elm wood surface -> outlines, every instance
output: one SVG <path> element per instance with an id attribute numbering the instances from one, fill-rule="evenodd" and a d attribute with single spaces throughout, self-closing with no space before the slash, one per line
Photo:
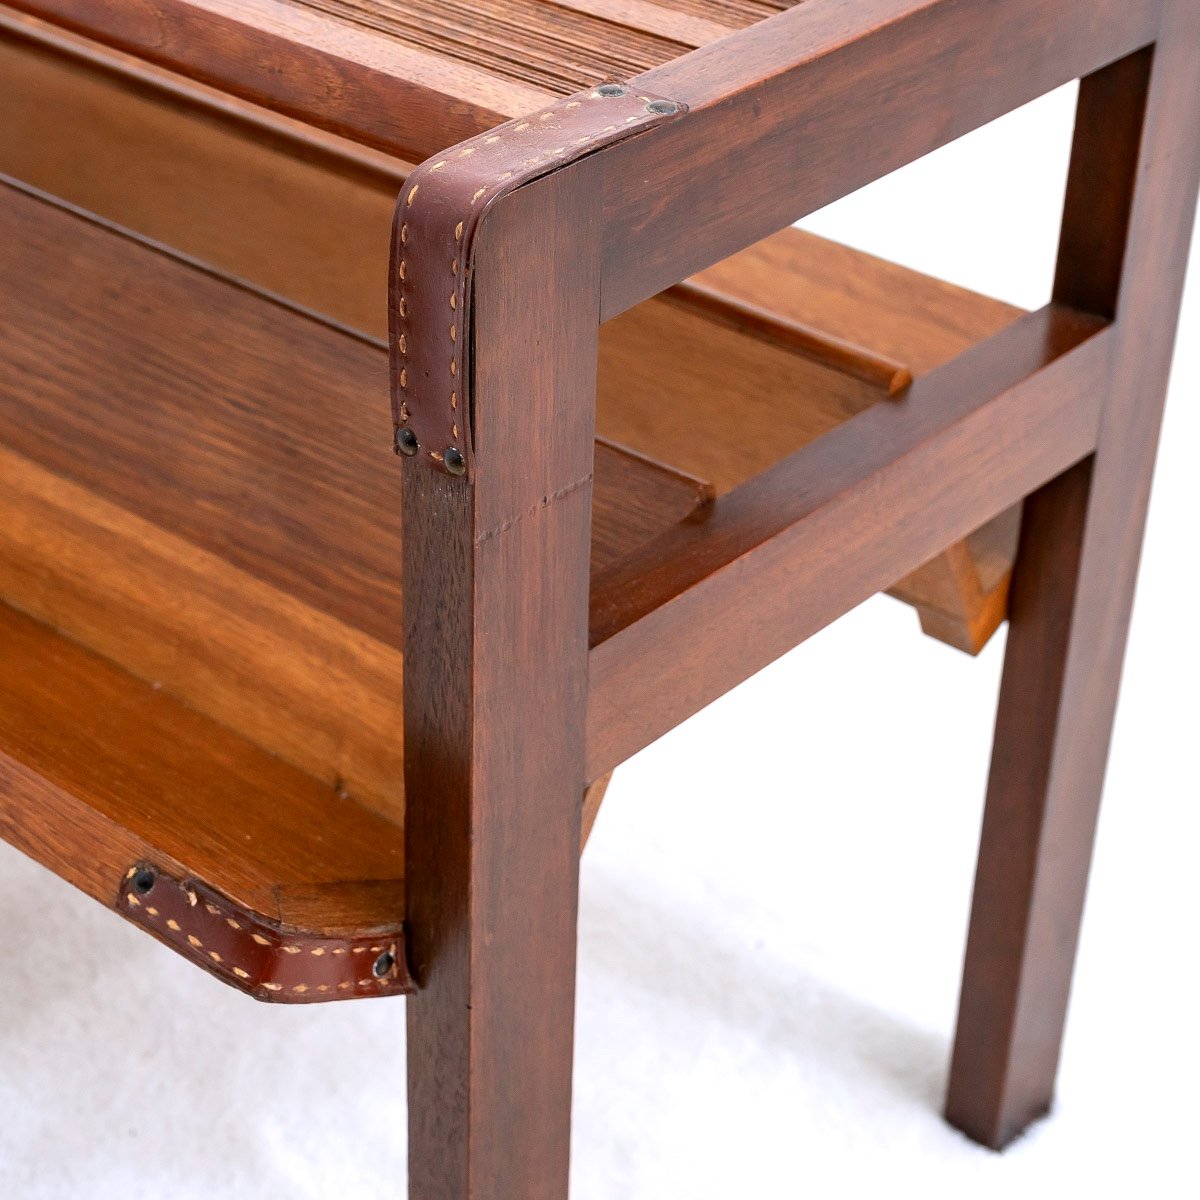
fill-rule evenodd
<path id="1" fill-rule="evenodd" d="M 322 128 L 418 161 L 522 112 L 533 111 L 549 98 L 549 93 L 404 47 L 385 35 L 342 23 L 283 0 L 142 0 L 134 6 L 119 0 L 56 0 L 19 3 L 11 5 L 234 94 Z"/>
<path id="2" fill-rule="evenodd" d="M 5 839 L 105 905 L 114 907 L 129 867 L 145 860 L 181 879 L 192 878 L 278 929 L 319 938 L 381 933 L 397 937 L 403 912 L 403 829 L 42 625 L 0 603 L 0 651 L 6 668 L 0 674 L 0 823 Z"/>
<path id="3" fill-rule="evenodd" d="M 611 774 L 605 776 L 588 786 L 585 790 L 583 800 L 581 830 L 581 851 L 585 848 L 596 822 L 611 780 Z"/>
<path id="4" fill-rule="evenodd" d="M 832 340 L 863 343 L 880 362 L 904 363 L 910 375 L 922 376 L 1015 321 L 1022 310 L 795 229 L 768 238 L 699 274 L 695 281 L 734 301 L 765 308 L 786 320 L 819 329 Z M 970 653 L 978 653 L 1004 620 L 1010 572 L 1020 515 L 1019 506 L 999 516 L 892 587 L 888 593 L 917 607 L 924 632 Z"/>
<path id="5" fill-rule="evenodd" d="M 221 723 L 324 783 L 399 821 L 403 814 L 402 661 L 400 650 L 368 636 L 214 554 L 0 446 L 0 598 Z"/>
<path id="6" fill-rule="evenodd" d="M 970 530 L 980 526 L 1093 450 L 1099 405 L 1112 342 L 1102 320 L 1059 305 L 1027 316 L 915 384 L 905 401 L 875 406 L 718 501 L 702 529 L 681 525 L 593 583 L 588 723 L 588 774 L 601 775 L 785 652 Z"/>
<path id="7" fill-rule="evenodd" d="M 609 77 L 627 78 L 779 12 L 789 0 L 698 0 L 686 5 L 664 5 L 648 0 L 492 0 L 473 4 L 458 0 L 434 4 L 426 0 L 143 0 L 135 6 L 118 0 L 17 0 L 16 6 L 247 98 L 416 160 Z"/>
<path id="8" fill-rule="evenodd" d="M 0 181 L 0 232 L 8 249 L 0 276 L 0 312 L 6 332 L 0 406 L 6 445 L 149 518 L 382 641 L 396 643 L 400 600 L 398 483 L 386 428 L 379 434 L 380 411 L 386 412 L 386 356 L 381 347 L 180 261 L 176 257 Z M 594 565 L 601 570 L 662 527 L 690 515 L 712 495 L 706 482 L 602 440 L 595 454 Z M 71 280 L 72 328 L 56 330 L 50 318 L 63 310 L 60 281 Z M 254 491 L 252 511 L 244 508 L 248 488 Z"/>
<path id="9" fill-rule="evenodd" d="M 674 307 L 701 314 L 709 323 L 730 328 L 749 338 L 771 344 L 855 378 L 893 398 L 903 393 L 912 384 L 912 373 L 904 363 L 883 357 L 852 341 L 832 337 L 818 328 L 783 318 L 778 312 L 735 299 L 724 292 L 694 279 L 660 293 L 662 300 Z"/>
<path id="10" fill-rule="evenodd" d="M 387 227 L 406 168 L 272 115 L 10 11 L 0 10 L 11 41 L 0 42 L 1 84 L 9 118 L 0 129 L 0 167 L 64 198 L 372 335 L 383 336 Z M 707 271 L 690 287 L 689 305 L 708 321 L 676 321 L 659 306 L 683 300 L 678 289 L 602 329 L 598 418 L 602 431 L 654 454 L 669 444 L 672 456 L 727 488 L 818 436 L 874 398 L 842 373 L 894 391 L 902 387 L 908 367 L 922 373 L 1015 318 L 1017 309 L 791 229 Z M 918 607 L 924 629 L 966 650 L 978 651 L 1001 621 L 1017 516 L 1011 513 L 891 589 L 892 594 Z M 720 358 L 725 380 L 738 379 L 744 447 L 723 448 L 710 432 L 726 423 L 724 393 L 702 364 Z M 841 371 L 816 372 L 777 350 L 793 347 Z M 72 135 L 81 110 L 87 114 L 90 136 L 83 145 Z M 681 353 L 664 360 L 660 342 L 678 345 Z M 753 336 L 733 337 L 714 331 L 717 324 Z"/>
<path id="11" fill-rule="evenodd" d="M 837 343 L 862 343 L 879 363 L 904 363 L 909 376 L 924 376 L 976 343 L 1000 331 L 1021 316 L 1021 309 L 798 230 L 789 230 L 766 239 L 697 275 L 696 282 L 732 300 L 770 311 L 786 321 L 819 330 Z M 888 593 L 918 608 L 923 631 L 970 653 L 978 653 L 1004 619 L 1009 578 L 1020 515 L 1019 506 L 999 516 L 893 586 Z M 744 478 L 771 464 L 765 458 L 747 466 Z M 725 474 L 709 474 L 720 489 Z"/>
<path id="12" fill-rule="evenodd" d="M 611 315 L 826 201 L 1074 75 L 1088 72 L 1151 41 L 1157 31 L 1158 4 L 1097 1 L 1084 13 L 1030 0 L 906 0 L 870 0 L 854 7 L 828 0 L 811 0 L 806 6 L 725 40 L 718 54 L 706 49 L 654 72 L 665 81 L 674 80 L 696 111 L 670 131 L 633 141 L 626 150 L 605 159 L 603 208 L 597 211 L 594 165 L 562 171 L 578 188 L 557 177 L 540 185 L 575 204 L 592 203 L 586 221 L 565 202 L 564 223 L 585 231 L 585 256 L 542 211 L 536 224 L 550 228 L 558 247 L 550 264 L 544 243 L 537 246 L 548 276 L 563 279 L 587 260 L 592 278 L 571 277 L 580 294 L 604 296 L 603 313 Z M 980 522 L 1046 479 L 1094 450 L 1101 383 L 1115 339 L 1108 330 L 1041 371 L 1028 383 L 1009 386 L 990 403 L 991 417 L 963 421 L 960 441 L 945 430 L 933 432 L 926 447 L 910 447 L 893 472 L 881 465 L 873 474 L 898 490 L 895 479 L 931 489 L 929 471 L 944 464 L 937 453 L 978 449 L 987 467 L 982 485 L 961 481 L 930 497 L 931 509 L 897 531 L 907 544 L 892 552 L 868 538 L 868 575 L 888 553 L 915 555 L 923 532 L 911 523 L 926 516 L 942 533 L 967 534 L 947 513 L 963 503 Z M 443 1138 L 429 1138 L 413 1171 L 426 1194 L 463 1194 L 462 1184 L 486 1160 L 500 1169 L 489 1175 L 479 1170 L 477 1195 L 529 1194 L 530 1165 L 550 1168 L 544 1194 L 565 1195 L 564 1132 L 524 1089 L 517 1097 L 533 1119 L 528 1142 L 510 1142 L 503 1160 L 497 1150 L 496 1129 L 521 1135 L 521 1122 L 505 1125 L 494 1086 L 499 1066 L 511 1067 L 511 1056 L 493 1053 L 505 999 L 530 997 L 534 989 L 502 973 L 477 981 L 489 990 L 478 1019 L 482 1037 L 471 1038 L 472 1016 L 462 1014 L 462 971 L 457 989 L 449 984 L 443 1044 L 449 1058 L 467 1066 L 464 1104 L 456 1106 Z M 459 868 L 459 883 L 499 878 L 496 857 L 513 829 L 520 835 L 550 790 L 536 787 L 522 800 L 496 786 L 497 810 L 474 803 L 489 786 L 519 784 L 553 761 L 571 757 L 559 730 L 544 744 L 505 755 L 499 744 L 471 726 L 479 676 L 473 673 L 469 684 L 448 680 L 442 708 L 431 702 L 425 736 L 431 763 L 448 744 L 459 749 L 459 776 L 476 771 L 472 784 L 452 786 L 454 827 L 449 839 L 428 838 L 432 852 Z M 484 521 L 482 541 L 474 510 L 482 484 L 484 501 L 504 496 L 514 467 L 492 448 L 499 469 L 461 492 L 440 496 L 442 526 L 455 536 L 440 542 L 476 565 L 489 562 L 499 540 L 529 552 L 537 580 L 559 567 L 554 538 L 561 533 L 579 560 L 585 538 L 567 528 L 574 513 L 572 483 L 584 477 L 567 468 L 561 480 L 563 498 L 531 521 L 517 518 L 527 508 L 498 504 L 505 513 L 499 526 Z M 591 385 L 558 387 L 562 348 L 543 344 L 540 353 L 502 367 L 496 390 L 502 419 L 524 415 L 514 378 L 532 363 L 538 381 L 552 375 L 565 404 L 550 438 L 588 418 Z M 352 109 L 361 115 L 360 132 L 374 121 L 388 125 L 369 104 L 355 104 L 378 79 L 347 64 L 354 57 L 343 49 L 337 58 L 335 98 L 327 118 L 334 123 Z M 459 939 L 492 932 L 480 926 L 469 887 L 449 886 L 442 915 L 468 914 L 465 922 L 444 921 L 437 929 Z M 529 603 L 546 604 L 561 616 L 572 605 L 569 594 L 518 596 L 519 564 L 515 553 L 497 601 L 527 615 Z M 553 1006 L 555 1054 L 542 1048 L 533 1061 L 549 1102 L 562 1096 L 562 1018 Z M 901 405 L 876 405 L 830 438 L 845 451 L 871 451 L 863 438 L 888 410 L 911 412 L 912 397 Z M 456 617 L 458 628 L 474 638 L 492 596 L 456 575 L 470 615 Z M 777 636 L 763 624 L 789 615 L 782 595 L 769 613 L 761 596 L 750 596 L 758 610 L 740 614 L 759 643 Z M 522 310 L 508 297 L 503 305 L 529 334 L 528 345 L 554 324 L 554 314 Z M 496 676 L 502 648 L 481 638 L 470 645 L 485 681 Z M 215 40 L 231 36 L 230 23 L 208 24 L 216 39 L 195 38 L 198 71 L 212 68 Z M 558 655 L 550 655 L 551 687 L 561 682 L 569 693 L 573 675 L 560 641 Z M 574 879 L 556 863 L 548 884 L 558 900 L 574 900 Z M 279 82 L 275 103 L 294 103 L 304 83 L 301 70 Z M 1029 455 L 1023 463 L 998 465 L 986 455 L 985 441 Z M 1029 427 L 1047 434 L 1046 441 L 1028 445 L 1026 432 L 1011 427 L 1027 406 L 1036 409 Z M 482 1139 L 469 1141 L 461 1112 L 479 1100 Z M 529 878 L 501 880 L 506 899 L 514 889 L 537 887 L 541 874 L 531 870 Z M 562 999 L 564 974 L 556 964 L 546 1000 Z M 549 478 L 536 471 L 534 484 L 553 483 L 554 456 L 538 454 Z M 480 345 L 500 362 L 500 339 L 486 336 L 481 322 Z M 593 234 L 607 246 L 598 268 L 590 256 Z M 535 417 L 546 410 L 545 392 L 537 387 L 530 409 Z M 574 940 L 557 925 L 550 951 Z M 521 1012 L 515 1028 L 519 1036 L 529 1036 L 529 1018 Z M 586 334 L 590 320 L 579 313 L 571 332 Z M 459 941 L 451 966 L 472 959 Z M 430 554 L 422 561 L 431 573 L 447 568 Z M 1179 245 L 1167 245 L 1172 270 L 1179 268 Z M 432 630 L 432 646 L 445 645 L 446 630 Z M 843 462 L 842 484 L 852 496 L 855 487 Z M 530 937 L 524 929 L 503 931 L 511 941 Z M 513 235 L 509 249 L 525 251 L 525 238 Z M 1085 533 L 1084 578 L 1093 559 Z M 561 811 L 579 815 L 574 794 Z M 856 509 L 849 501 L 840 515 L 852 522 Z M 554 525 L 548 536 L 538 539 L 544 521 Z M 484 955 L 491 946 L 482 935 L 476 943 Z M 838 548 L 854 542 L 854 524 Z M 804 521 L 806 536 L 813 538 L 814 522 Z M 953 368 L 946 368 L 941 381 L 953 380 Z M 709 599 L 728 601 L 707 587 Z M 981 365 L 974 353 L 967 367 Z M 255 4 L 256 17 L 269 6 Z M 1133 371 L 1128 358 L 1118 368 Z"/>
<path id="13" fill-rule="evenodd" d="M 367 333 L 382 334 L 386 230 L 403 173 L 395 163 L 348 158 L 345 144 L 322 144 L 246 105 L 221 107 L 199 86 L 94 48 L 86 54 L 67 37 L 30 29 L 26 18 L 0 52 L 8 72 L 0 77 L 10 117 L 0 129 L 0 166 L 69 200 Z M 671 318 L 658 300 L 602 329 L 598 421 L 611 436 L 649 450 L 670 444 L 674 458 L 716 473 L 723 490 L 818 436 L 877 397 L 843 371 L 816 371 L 784 351 L 795 342 L 796 323 L 813 331 L 807 354 L 882 386 L 884 365 L 890 387 L 906 356 L 922 371 L 1014 318 L 1018 310 L 791 229 L 706 272 L 698 286 L 770 315 L 747 328 L 737 313 L 700 305 L 703 322 Z M 985 567 L 973 537 L 891 591 L 919 608 L 924 628 L 965 649 L 979 650 L 1003 617 L 1004 571 L 996 586 L 978 584 Z M 722 450 L 710 432 L 725 422 L 723 394 L 703 365 L 717 356 L 726 366 L 725 377 L 738 379 L 745 449 Z M 83 146 L 70 133 L 81 107 L 88 115 L 90 137 Z M 1010 557 L 1015 544 L 1011 519 L 1001 546 Z M 660 342 L 679 346 L 679 355 L 663 360 Z M 112 171 L 114 160 L 132 165 L 122 173 Z"/>
<path id="14" fill-rule="evenodd" d="M 1002 1146 L 1051 1105 L 1110 740 L 1200 176 L 1200 150 L 1195 135 L 1200 112 L 1200 9 L 1193 3 L 1166 0 L 1156 48 L 1126 58 L 1082 83 L 1055 293 L 1060 300 L 1115 315 L 1112 368 L 1105 385 L 1096 454 L 1034 495 L 1027 503 L 1014 581 L 1013 604 L 946 1113 L 952 1122 L 985 1145 Z"/>
<path id="15" fill-rule="evenodd" d="M 510 193 L 582 155 L 595 155 L 683 116 L 685 110 L 663 98 L 615 85 L 590 88 L 562 99 L 523 119 L 510 121 L 416 168 L 406 181 L 397 206 L 391 245 L 393 268 L 389 290 L 389 344 L 392 350 L 391 405 L 397 450 L 425 468 L 470 476 L 473 469 L 475 437 L 474 379 L 468 354 L 473 316 L 473 244 L 485 214 Z"/>
<path id="16" fill-rule="evenodd" d="M 579 854 L 587 681 L 587 560 L 599 299 L 599 181 L 605 152 L 503 197 L 487 216 L 474 246 L 475 473 L 462 479 L 404 460 L 405 653 L 407 909 L 418 991 L 408 1006 L 409 1118 L 409 1195 L 414 1200 L 457 1197 L 565 1200 L 568 1186 Z"/>
<path id="17" fill-rule="evenodd" d="M 394 816 L 401 812 L 403 771 L 399 480 L 387 436 L 384 352 L 21 191 L 0 186 L 0 239 L 7 249 L 0 267 L 0 507 L 0 596 L 327 782 Z M 598 570 L 708 504 L 707 485 L 603 442 L 596 448 L 592 554 Z"/>
<path id="18" fill-rule="evenodd" d="M 386 228 L 407 166 L 130 58 L 0 7 L 0 171 L 355 328 L 382 335 L 386 271 Z M 337 295 L 337 306 L 327 305 L 331 291 Z"/>
<path id="19" fill-rule="evenodd" d="M 835 0 L 808 0 L 635 76 L 640 85 L 691 105 L 693 124 L 686 134 L 642 144 L 623 170 L 609 173 L 606 183 L 605 316 L 616 314 L 846 193 L 1057 86 L 1103 65 L 1154 38 L 1155 5 L 1095 0 L 1082 11 L 1035 0 L 866 0 L 850 6 Z M 545 104 L 554 93 L 494 77 L 447 58 L 405 47 L 390 36 L 277 0 L 145 0 L 134 7 L 116 0 L 23 0 L 15 6 L 317 126 L 415 161 Z M 791 130 L 800 111 L 808 120 Z"/>
<path id="20" fill-rule="evenodd" d="M 1023 506 L 1016 505 L 950 548 L 888 591 L 890 595 L 916 605 L 923 632 L 968 653 L 978 654 L 1007 617 L 1007 604 Z"/>
<path id="21" fill-rule="evenodd" d="M 1032 0 L 807 0 L 791 10 L 635 78 L 633 83 L 689 105 L 688 120 L 623 147 L 620 166 L 606 174 L 603 315 L 608 318 L 967 132 L 1154 39 L 1157 3 L 1093 0 L 1083 6 Z"/>

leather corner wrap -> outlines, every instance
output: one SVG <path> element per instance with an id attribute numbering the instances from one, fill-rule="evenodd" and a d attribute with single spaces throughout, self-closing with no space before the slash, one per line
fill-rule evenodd
<path id="1" fill-rule="evenodd" d="M 469 387 L 470 306 L 473 238 L 488 207 L 502 196 L 561 167 L 682 114 L 686 106 L 612 82 L 566 98 L 534 114 L 514 120 L 453 147 L 413 170 L 400 193 L 393 227 L 390 296 L 391 389 L 396 452 L 458 477 L 469 473 L 473 452 Z"/>
<path id="2" fill-rule="evenodd" d="M 235 904 L 193 880 L 177 881 L 146 862 L 132 866 L 123 878 L 117 904 L 123 915 L 217 978 L 259 1000 L 276 1003 L 311 1003 L 409 993 L 415 989 L 406 964 L 402 926 L 344 938 L 287 930 Z"/>

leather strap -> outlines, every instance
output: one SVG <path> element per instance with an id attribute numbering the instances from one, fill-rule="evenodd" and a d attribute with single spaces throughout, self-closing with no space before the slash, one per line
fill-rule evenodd
<path id="1" fill-rule="evenodd" d="M 538 113 L 512 121 L 458 145 L 421 165 L 409 176 L 400 195 L 393 229 L 390 310 L 393 419 L 397 453 L 456 476 L 468 474 L 473 459 L 469 367 L 472 243 L 486 209 L 500 197 L 567 164 L 684 113 L 684 106 L 613 82 L 564 99 Z"/>
<path id="2" fill-rule="evenodd" d="M 122 914 L 216 977 L 260 1000 L 279 1003 L 307 1003 L 406 993 L 415 990 L 405 959 L 402 926 L 345 938 L 286 931 L 193 880 L 177 881 L 146 862 L 132 866 L 123 878 L 117 907 Z"/>

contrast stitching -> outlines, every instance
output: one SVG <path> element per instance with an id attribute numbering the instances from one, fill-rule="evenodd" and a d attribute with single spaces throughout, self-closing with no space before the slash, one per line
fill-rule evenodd
<path id="1" fill-rule="evenodd" d="M 175 918 L 167 918 L 163 923 L 172 933 L 183 934 L 183 939 L 172 938 L 171 943 L 183 949 L 183 942 L 199 956 L 206 955 L 209 960 L 248 984 L 276 993 L 283 990 L 283 985 L 263 979 L 254 984 L 252 975 L 242 966 L 226 962 L 219 952 L 208 947 L 195 933 L 185 932 Z M 316 985 L 298 984 L 291 987 L 293 994 L 304 995 L 310 990 L 322 993 L 338 990 L 345 991 L 351 987 L 384 989 L 402 984 L 404 978 L 398 968 L 397 943 L 393 941 L 386 946 L 393 959 L 393 967 L 384 975 L 357 979 L 355 986 L 347 981 Z M 346 946 L 309 946 L 307 940 L 287 941 L 280 934 L 270 938 L 254 930 L 249 937 L 259 945 L 290 956 L 301 954 L 306 950 L 313 957 L 344 955 L 348 951 Z M 138 895 L 131 891 L 124 893 L 129 907 L 141 909 L 148 919 L 157 919 L 162 915 L 157 907 L 144 903 Z M 212 902 L 206 900 L 203 907 L 210 915 L 224 919 L 229 926 L 240 931 L 245 926 Z M 198 898 L 194 890 L 160 874 L 158 878 L 162 883 L 179 887 L 191 907 L 197 907 Z M 349 946 L 351 954 L 368 953 L 377 956 L 384 952 L 384 944 Z M 138 871 L 135 866 L 126 872 L 125 879 L 130 880 Z"/>
<path id="2" fill-rule="evenodd" d="M 570 99 L 531 116 L 509 122 L 454 149 L 435 162 L 421 167 L 400 199 L 394 309 L 396 320 L 394 347 L 398 360 L 397 429 L 408 426 L 413 417 L 410 388 L 437 387 L 436 377 L 430 378 L 426 362 L 419 358 L 420 370 L 410 379 L 414 338 L 423 334 L 411 328 L 413 275 L 411 253 L 431 249 L 420 245 L 423 226 L 411 222 L 428 211 L 422 185 L 426 178 L 446 169 L 455 160 L 467 159 L 486 146 L 502 154 L 513 135 L 530 129 L 545 130 L 556 128 L 552 122 L 586 103 L 581 99 Z M 441 464 L 450 448 L 467 458 L 467 427 L 459 417 L 461 390 L 466 381 L 459 378 L 466 338 L 467 262 L 461 249 L 467 232 L 475 227 L 484 208 L 503 191 L 504 186 L 519 170 L 532 180 L 535 167 L 550 166 L 569 152 L 565 144 L 533 153 L 516 165 L 513 154 L 498 159 L 490 177 L 473 191 L 465 214 L 454 226 L 449 247 L 453 284 L 447 299 L 451 318 L 445 326 L 453 348 L 448 358 L 449 378 L 442 385 L 443 403 L 448 403 L 449 444 L 426 444 L 419 447 L 432 461 Z M 590 143 L 607 142 L 635 123 L 654 124 L 659 114 L 640 112 L 624 117 L 622 121 L 583 133 L 570 144 L 581 149 Z M 593 89 L 586 98 L 603 105 L 609 99 Z M 425 308 L 423 301 L 421 319 L 428 322 L 435 310 Z M 634 93 L 630 96 L 646 104 L 650 98 Z"/>

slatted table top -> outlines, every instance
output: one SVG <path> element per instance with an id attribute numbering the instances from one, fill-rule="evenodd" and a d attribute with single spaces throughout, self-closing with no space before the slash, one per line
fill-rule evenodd
<path id="1" fill-rule="evenodd" d="M 630 79 L 780 13 L 803 0 L 136 0 L 10 0 L 0 6 L 0 19 L 44 21 L 341 134 L 416 161 L 513 117 L 530 113 L 554 99 L 610 79 Z"/>
<path id="2" fill-rule="evenodd" d="M 460 63 L 502 79 L 555 94 L 568 94 L 609 77 L 629 78 L 791 6 L 787 0 L 481 0 L 287 0 L 355 28 L 379 32 L 412 49 L 428 52 L 453 63 Z"/>

